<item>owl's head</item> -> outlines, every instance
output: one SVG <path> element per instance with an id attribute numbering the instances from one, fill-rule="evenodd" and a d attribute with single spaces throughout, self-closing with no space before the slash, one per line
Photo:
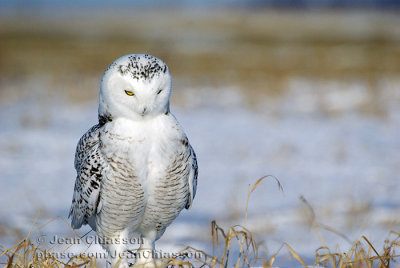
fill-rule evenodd
<path id="1" fill-rule="evenodd" d="M 109 117 L 114 118 L 123 117 L 135 120 L 141 120 L 149 118 L 165 113 L 169 112 L 169 101 L 171 93 L 172 81 L 167 65 L 161 60 L 153 56 L 146 54 L 128 54 L 116 60 L 108 67 L 103 76 L 100 87 L 99 106 L 99 117 Z"/>

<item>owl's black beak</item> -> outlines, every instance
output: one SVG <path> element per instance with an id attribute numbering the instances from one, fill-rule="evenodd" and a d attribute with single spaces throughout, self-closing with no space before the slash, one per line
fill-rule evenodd
<path id="1" fill-rule="evenodd" d="M 144 108 L 143 109 L 143 110 L 141 114 L 143 117 L 146 111 L 147 111 L 147 107 L 146 107 Z"/>

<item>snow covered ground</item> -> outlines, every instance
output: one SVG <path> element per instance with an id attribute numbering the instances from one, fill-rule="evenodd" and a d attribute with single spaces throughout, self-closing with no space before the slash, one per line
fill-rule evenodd
<path id="1" fill-rule="evenodd" d="M 281 183 L 285 191 L 280 192 L 273 179 L 265 179 L 250 197 L 248 226 L 264 246 L 260 249 L 270 256 L 286 241 L 300 254 L 311 261 L 315 250 L 322 245 L 311 225 L 311 213 L 299 196 L 303 196 L 314 209 L 316 221 L 346 235 L 351 242 L 365 235 L 380 248 L 390 229 L 400 231 L 400 81 L 382 81 L 378 97 L 369 93 L 362 83 L 316 82 L 293 78 L 285 95 L 260 102 L 252 108 L 245 104 L 245 93 L 234 88 L 176 90 L 185 102 L 173 102 L 171 109 L 183 126 L 198 156 L 199 168 L 198 192 L 192 209 L 181 213 L 157 244 L 159 249 L 174 252 L 188 245 L 211 252 L 210 223 L 214 218 L 223 227 L 243 223 L 248 185 L 265 175 L 274 175 Z M 33 93 L 11 103 L 3 102 L 0 107 L 0 225 L 0 245 L 15 244 L 15 233 L 27 234 L 40 210 L 37 226 L 57 216 L 67 217 L 75 179 L 73 161 L 76 144 L 80 136 L 97 121 L 97 103 L 73 104 L 53 97 L 49 100 L 37 99 Z M 40 230 L 49 240 L 52 235 L 71 238 L 72 232 L 62 220 L 57 220 Z M 347 250 L 351 244 L 338 235 L 322 230 L 322 234 L 327 245 L 333 249 Z M 371 99 L 384 110 L 382 115 L 371 115 L 358 110 Z M 86 248 L 78 246 L 71 250 L 80 251 Z M 100 250 L 98 246 L 91 246 L 90 251 Z M 83 235 L 87 229 L 78 232 Z"/>

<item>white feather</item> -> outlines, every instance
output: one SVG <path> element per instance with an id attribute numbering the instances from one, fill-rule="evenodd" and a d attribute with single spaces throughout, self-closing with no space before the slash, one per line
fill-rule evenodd
<path id="1" fill-rule="evenodd" d="M 154 242 L 160 238 L 166 229 L 179 214 L 184 207 L 189 208 L 196 193 L 197 179 L 197 162 L 195 154 L 182 128 L 169 110 L 169 100 L 171 93 L 171 77 L 167 66 L 160 60 L 147 54 L 132 54 L 120 58 L 110 65 L 102 79 L 99 101 L 99 124 L 90 129 L 81 139 L 78 144 L 75 163 L 78 174 L 70 213 L 73 228 L 78 228 L 83 224 L 89 224 L 101 238 L 112 239 L 131 236 L 135 232 L 140 232 L 144 242 L 139 250 L 154 249 Z M 110 243 L 102 245 L 112 254 L 125 252 L 126 247 Z M 96 182 L 92 181 L 100 177 L 100 187 L 96 188 Z M 122 263 L 126 266 L 125 258 Z M 144 260 L 137 260 L 138 264 Z M 114 258 L 113 263 L 118 262 Z"/>

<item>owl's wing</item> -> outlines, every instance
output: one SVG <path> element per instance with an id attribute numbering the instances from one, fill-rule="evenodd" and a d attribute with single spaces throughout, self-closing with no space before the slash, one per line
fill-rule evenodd
<path id="1" fill-rule="evenodd" d="M 103 158 L 99 148 L 100 144 L 99 135 L 100 125 L 95 125 L 82 136 L 78 143 L 75 155 L 75 168 L 77 172 L 71 208 L 70 207 L 69 217 L 72 217 L 71 222 L 71 226 L 76 229 L 81 227 L 84 224 L 88 224 L 94 229 L 93 219 L 99 209 L 99 205 L 102 175 L 106 162 Z"/>
<path id="2" fill-rule="evenodd" d="M 189 175 L 188 179 L 189 187 L 189 194 L 187 202 L 185 208 L 189 209 L 192 203 L 196 193 L 197 186 L 198 168 L 196 155 L 193 149 L 189 143 L 188 146 L 189 152 L 190 154 L 188 163 L 189 167 Z"/>

